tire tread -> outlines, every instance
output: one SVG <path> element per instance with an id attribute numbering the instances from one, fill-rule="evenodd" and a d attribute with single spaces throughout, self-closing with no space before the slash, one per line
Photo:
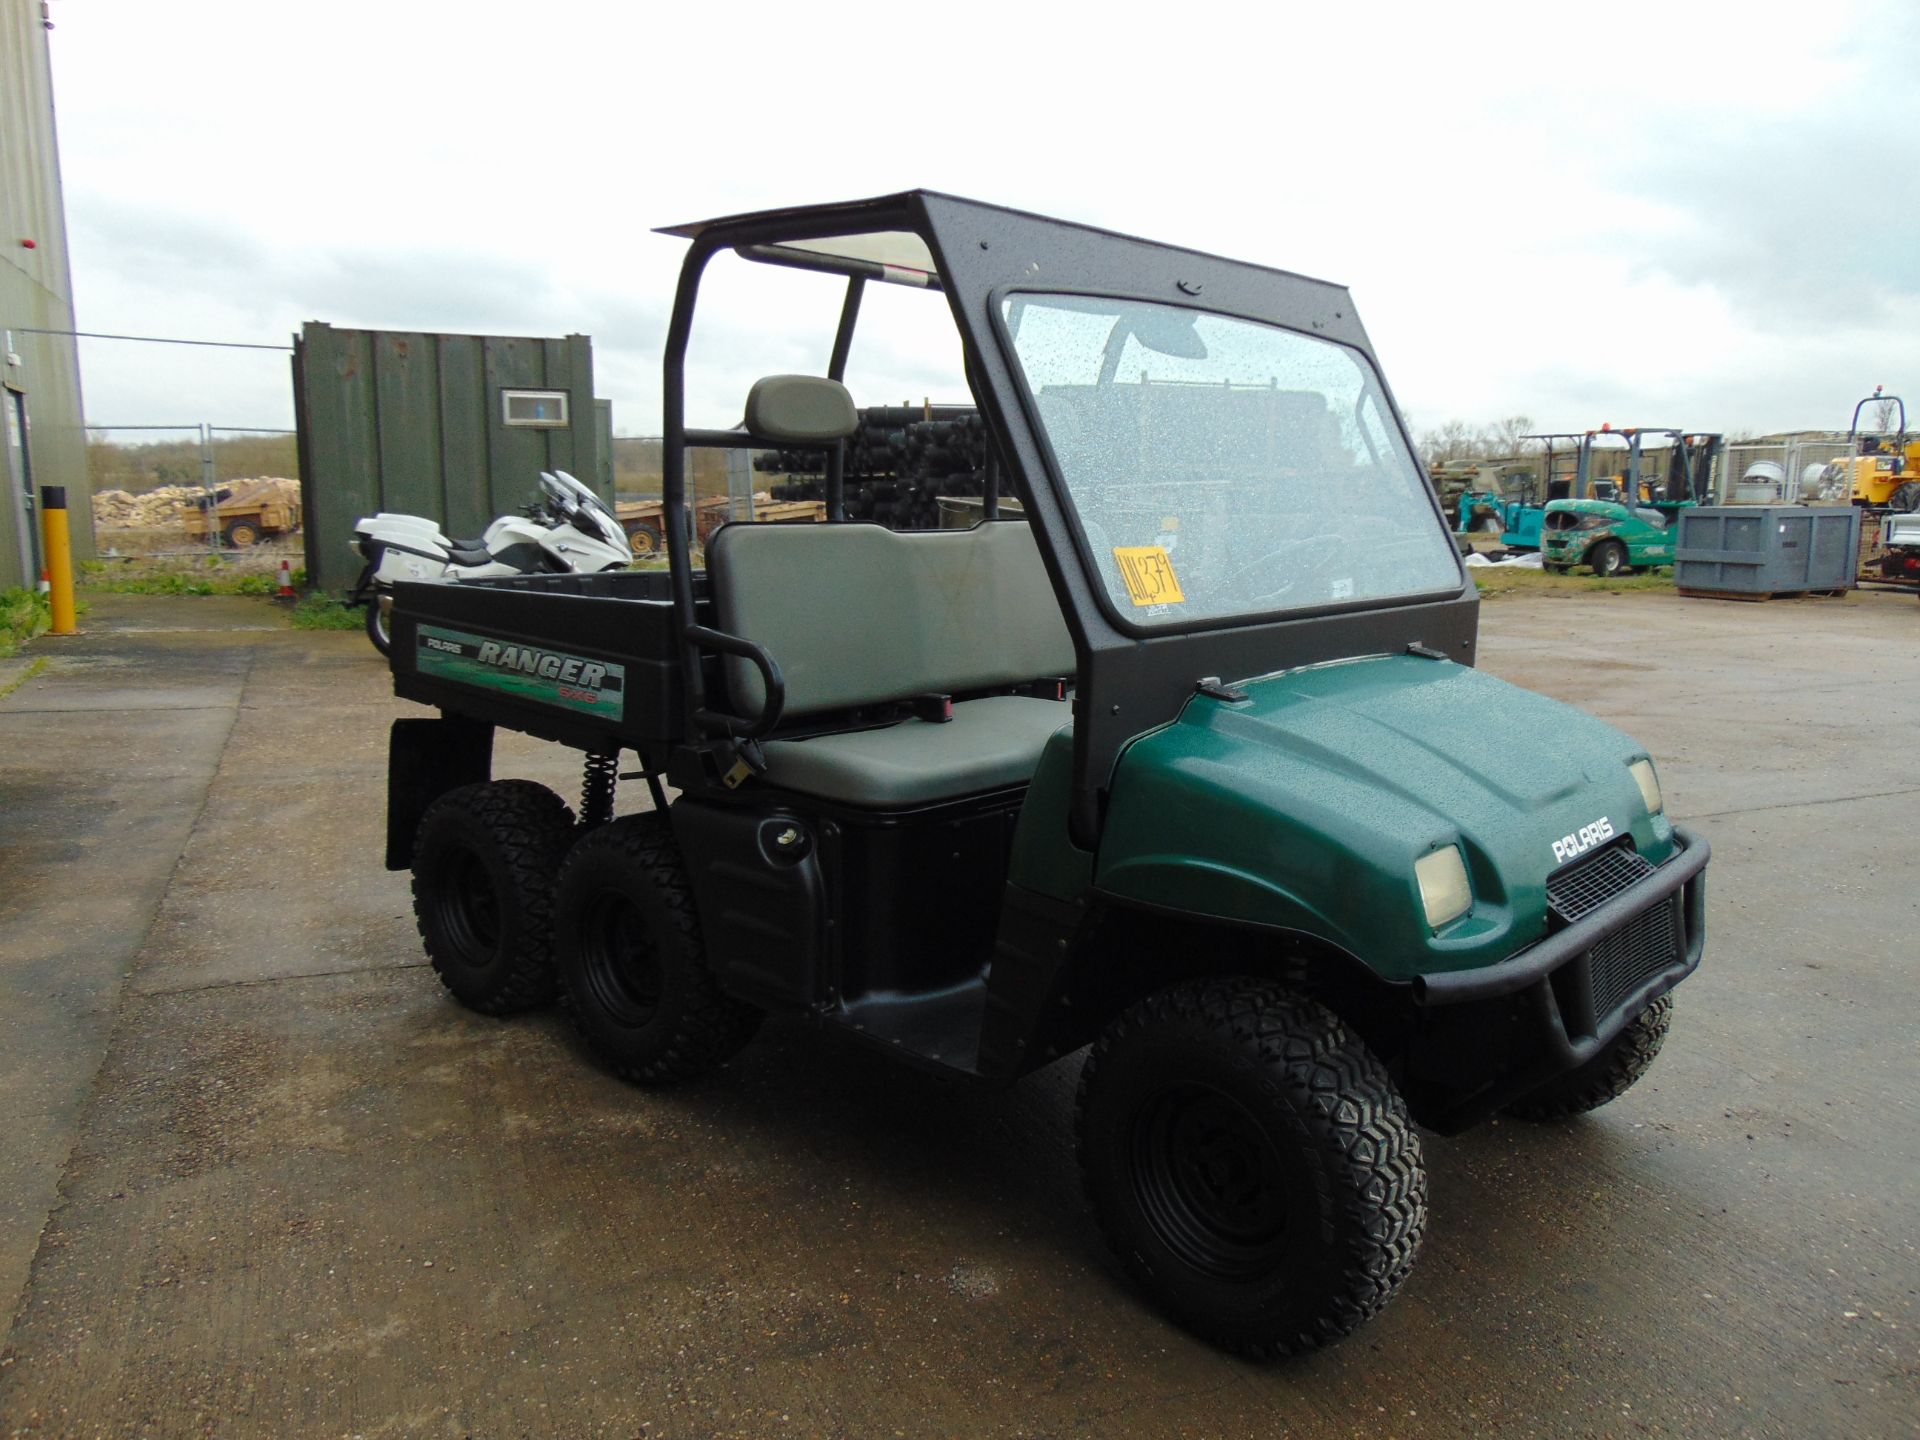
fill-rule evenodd
<path id="1" fill-rule="evenodd" d="M 413 885 L 413 907 L 423 943 L 437 976 L 464 1004 L 481 1013 L 502 1017 L 545 1006 L 554 999 L 558 988 L 553 966 L 551 929 L 555 879 L 575 831 L 573 812 L 556 793 L 534 781 L 509 779 L 457 787 L 434 800 L 423 816 L 418 833 L 423 837 L 444 823 L 475 826 L 496 845 L 505 862 L 524 920 L 523 932 L 506 979 L 487 996 L 462 994 L 456 982 L 465 965 L 458 956 L 437 952 L 417 871 Z"/>
<path id="2" fill-rule="evenodd" d="M 692 1079 L 721 1065 L 751 1040 L 763 1018 L 761 1011 L 724 993 L 707 963 L 697 906 L 682 852 L 666 818 L 651 813 L 620 818 L 593 829 L 577 844 L 561 874 L 560 892 L 568 890 L 568 877 L 602 851 L 613 850 L 645 876 L 662 912 L 669 933 L 655 937 L 655 943 L 678 950 L 685 1000 L 666 1045 L 652 1058 L 639 1062 L 610 1045 L 586 1022 L 577 1027 L 596 1057 L 613 1074 L 632 1083 L 655 1086 Z M 577 1022 L 584 1022 L 580 1000 L 569 992 L 568 1004 Z"/>
<path id="3" fill-rule="evenodd" d="M 1646 1073 L 1662 1049 L 1671 1023 L 1672 997 L 1664 995 L 1646 1008 L 1594 1059 L 1505 1107 L 1505 1114 L 1532 1121 L 1551 1121 L 1565 1119 L 1597 1109 L 1622 1095 Z"/>
<path id="4" fill-rule="evenodd" d="M 1424 1235 L 1427 1212 L 1427 1178 L 1421 1146 L 1404 1102 L 1382 1064 L 1331 1010 L 1276 983 L 1251 977 L 1221 977 L 1170 988 L 1151 995 L 1120 1016 L 1098 1040 L 1082 1073 L 1076 1099 L 1076 1132 L 1085 1140 L 1090 1095 L 1117 1045 L 1140 1027 L 1203 1030 L 1223 1039 L 1263 1066 L 1276 1090 L 1307 1116 L 1300 1138 L 1332 1158 L 1337 1182 L 1332 1188 L 1351 1242 L 1336 1285 L 1303 1320 L 1264 1334 L 1208 1321 L 1204 1315 L 1183 1314 L 1181 1320 L 1211 1343 L 1253 1359 L 1269 1359 L 1317 1349 L 1350 1333 L 1382 1310 L 1413 1269 Z M 1131 1253 L 1131 1244 L 1101 1201 L 1085 1143 L 1080 1148 L 1082 1175 L 1104 1238 L 1135 1278 L 1151 1289 L 1153 1277 Z"/>

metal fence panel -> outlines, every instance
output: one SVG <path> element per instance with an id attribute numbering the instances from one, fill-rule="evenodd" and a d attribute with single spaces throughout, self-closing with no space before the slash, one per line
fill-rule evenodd
<path id="1" fill-rule="evenodd" d="M 349 546 L 354 522 L 383 509 L 434 518 L 456 539 L 478 535 L 494 517 L 534 499 L 537 471 L 564 468 L 611 500 L 610 472 L 599 457 L 599 409 L 593 396 L 591 341 L 588 337 L 531 338 L 350 330 L 310 321 L 295 342 L 294 383 L 306 527 L 306 565 L 312 583 L 342 590 L 356 579 L 360 562 Z M 566 421 L 539 427 L 509 424 L 504 415 L 504 390 L 558 391 L 568 400 Z"/>
<path id="2" fill-rule="evenodd" d="M 1790 504 L 1816 496 L 1818 474 L 1828 463 L 1848 453 L 1845 433 L 1808 432 L 1763 442 L 1735 442 L 1726 446 L 1717 468 L 1716 495 L 1722 504 Z"/>

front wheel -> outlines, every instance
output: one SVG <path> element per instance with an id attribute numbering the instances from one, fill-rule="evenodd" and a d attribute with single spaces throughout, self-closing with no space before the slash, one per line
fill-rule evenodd
<path id="1" fill-rule="evenodd" d="M 1642 1012 L 1590 1061 L 1505 1107 L 1505 1114 L 1531 1121 L 1555 1121 L 1591 1111 L 1621 1096 L 1647 1072 L 1660 1052 L 1669 1029 L 1672 1010 L 1671 996 L 1663 996 Z"/>
<path id="2" fill-rule="evenodd" d="M 1088 1199 L 1110 1246 L 1130 1274 L 1177 1322 L 1217 1345 L 1255 1358 L 1304 1352 L 1345 1336 L 1383 1308 L 1410 1272 L 1424 1234 L 1427 1186 L 1422 1151 L 1405 1106 L 1383 1066 L 1330 1010 L 1276 984 L 1252 978 L 1220 978 L 1175 987 L 1150 996 L 1115 1020 L 1097 1042 L 1079 1085 L 1076 1118 L 1080 1163 Z"/>
<path id="3" fill-rule="evenodd" d="M 1893 512 L 1912 513 L 1920 509 L 1920 482 L 1907 481 L 1900 484 L 1890 495 L 1888 503 Z"/>
<path id="4" fill-rule="evenodd" d="M 389 655 L 391 650 L 391 593 L 384 590 L 374 590 L 368 594 L 365 604 L 365 629 L 368 638 L 381 655 Z"/>
<path id="5" fill-rule="evenodd" d="M 1589 564 L 1595 576 L 1612 577 L 1624 574 L 1629 568 L 1629 557 L 1626 547 L 1618 541 L 1607 541 L 1593 548 L 1588 557 Z"/>

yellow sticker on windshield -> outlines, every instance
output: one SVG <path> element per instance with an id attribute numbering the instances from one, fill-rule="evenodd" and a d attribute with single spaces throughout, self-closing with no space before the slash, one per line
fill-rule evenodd
<path id="1" fill-rule="evenodd" d="M 1113 552 L 1133 604 L 1137 607 L 1184 602 L 1185 598 L 1174 571 L 1168 550 L 1159 546 L 1114 547 Z"/>

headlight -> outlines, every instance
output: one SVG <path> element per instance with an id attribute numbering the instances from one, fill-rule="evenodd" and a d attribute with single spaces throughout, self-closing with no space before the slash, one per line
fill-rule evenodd
<path id="1" fill-rule="evenodd" d="M 1663 809 L 1663 797 L 1660 785 L 1652 763 L 1650 759 L 1642 759 L 1633 763 L 1629 768 L 1638 785 L 1649 814 L 1660 814 Z"/>
<path id="2" fill-rule="evenodd" d="M 1472 906 L 1472 894 L 1464 861 L 1458 848 L 1451 845 L 1423 856 L 1415 865 L 1415 874 L 1429 926 L 1436 930 L 1467 912 Z"/>

